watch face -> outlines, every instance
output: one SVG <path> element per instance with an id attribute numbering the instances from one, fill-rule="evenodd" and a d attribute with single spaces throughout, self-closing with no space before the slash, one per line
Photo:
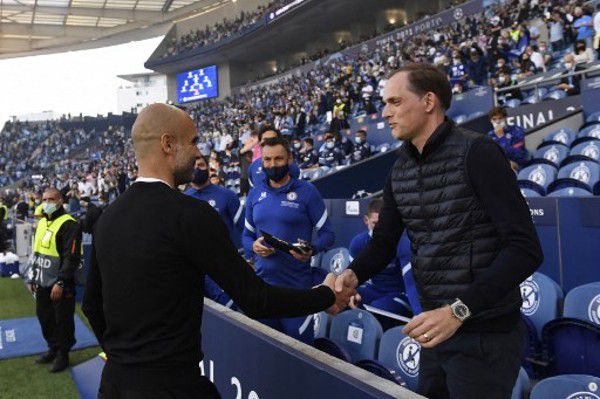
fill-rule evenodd
<path id="1" fill-rule="evenodd" d="M 469 316 L 469 311 L 466 305 L 459 303 L 454 306 L 454 312 L 456 316 L 460 319 L 463 319 Z"/>

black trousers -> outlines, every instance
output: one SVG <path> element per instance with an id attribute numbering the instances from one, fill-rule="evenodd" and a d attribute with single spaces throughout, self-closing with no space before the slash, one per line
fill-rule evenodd
<path id="1" fill-rule="evenodd" d="M 523 326 L 519 323 L 513 331 L 505 333 L 461 333 L 431 349 L 422 348 L 420 356 L 419 385 L 418 392 L 430 399 L 458 398 L 463 399 L 477 398 L 496 399 L 510 399 L 519 371 L 521 362 L 524 332 Z"/>
<path id="2" fill-rule="evenodd" d="M 208 378 L 201 376 L 185 385 L 174 388 L 161 390 L 151 389 L 129 388 L 123 388 L 112 382 L 103 373 L 98 395 L 98 399 L 221 399 L 221 396 L 213 383 Z"/>
<path id="3" fill-rule="evenodd" d="M 38 287 L 36 294 L 36 313 L 41 326 L 43 335 L 48 344 L 49 349 L 53 351 L 68 352 L 76 342 L 75 338 L 74 323 L 75 297 L 73 291 L 65 287 L 63 290 L 63 295 L 61 299 L 55 302 L 50 299 L 51 288 L 46 288 Z"/>

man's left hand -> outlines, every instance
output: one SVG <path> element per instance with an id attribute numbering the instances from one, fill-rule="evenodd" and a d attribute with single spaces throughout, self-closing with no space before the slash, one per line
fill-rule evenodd
<path id="1" fill-rule="evenodd" d="M 52 288 L 50 296 L 51 300 L 56 302 L 57 301 L 61 299 L 63 292 L 63 288 L 57 284 L 54 284 Z"/>
<path id="2" fill-rule="evenodd" d="M 455 317 L 449 305 L 444 306 L 444 307 L 430 311 L 424 312 L 413 318 L 411 322 L 404 327 L 403 332 L 417 341 L 425 348 L 432 348 L 445 341 L 454 335 L 463 322 Z"/>
<path id="3" fill-rule="evenodd" d="M 297 260 L 304 263 L 309 262 L 313 254 L 313 253 L 312 249 L 307 252 L 299 253 L 295 251 L 291 250 L 290 249 L 290 254 Z"/>

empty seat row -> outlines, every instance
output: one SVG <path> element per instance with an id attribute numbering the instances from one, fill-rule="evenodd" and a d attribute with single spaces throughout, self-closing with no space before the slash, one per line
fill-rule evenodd
<path id="1" fill-rule="evenodd" d="M 561 167 L 558 171 L 554 165 L 542 163 L 534 164 L 521 170 L 518 175 L 518 182 L 524 196 L 529 197 L 542 196 L 546 195 L 553 196 L 590 196 L 594 194 L 600 194 L 600 164 L 594 161 L 588 160 L 578 160 Z"/>

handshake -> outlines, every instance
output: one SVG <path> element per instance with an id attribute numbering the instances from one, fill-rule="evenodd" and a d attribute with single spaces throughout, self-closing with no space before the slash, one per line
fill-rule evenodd
<path id="1" fill-rule="evenodd" d="M 358 279 L 353 271 L 348 269 L 337 276 L 333 273 L 329 273 L 322 284 L 330 288 L 335 293 L 335 303 L 325 311 L 332 315 L 334 315 L 342 311 L 348 307 L 355 308 L 357 304 L 361 299 L 359 294 L 357 294 L 356 289 L 358 285 Z"/>

